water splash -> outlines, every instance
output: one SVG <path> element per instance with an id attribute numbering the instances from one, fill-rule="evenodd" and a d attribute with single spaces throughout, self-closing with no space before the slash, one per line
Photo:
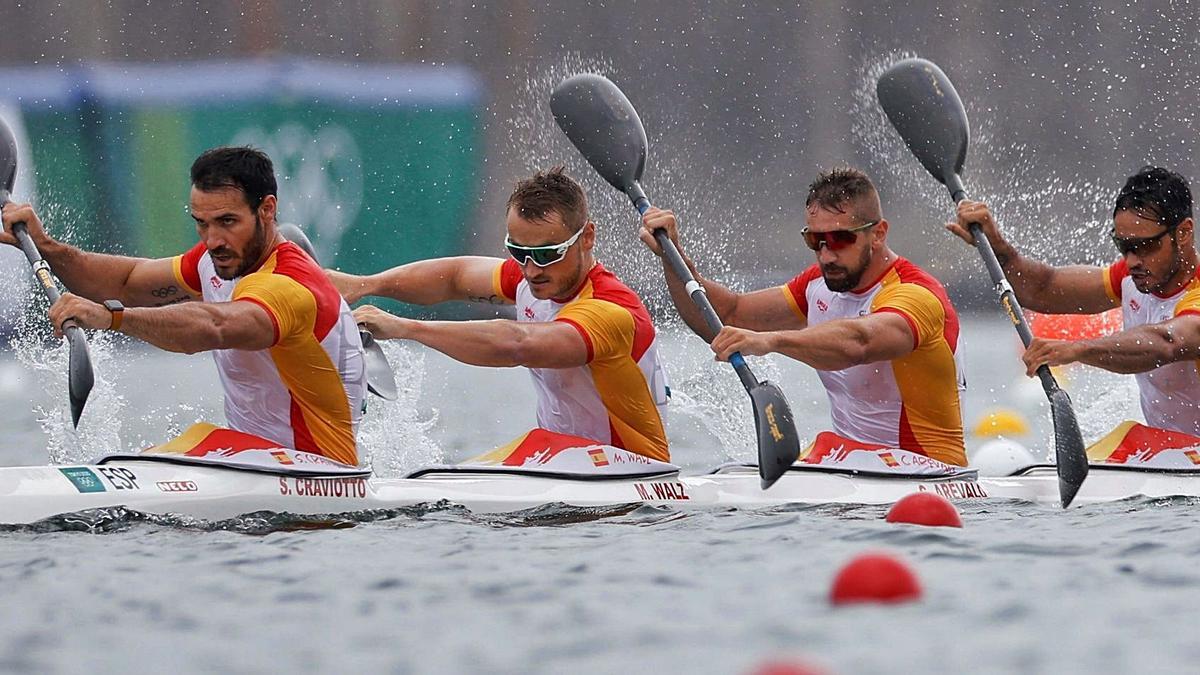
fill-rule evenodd
<path id="1" fill-rule="evenodd" d="M 413 467 L 442 462 L 444 454 L 429 433 L 437 426 L 439 415 L 436 409 L 424 416 L 419 412 L 426 369 L 423 348 L 400 341 L 380 341 L 395 374 L 398 393 L 396 401 L 387 401 L 371 395 L 367 405 L 367 413 L 360 423 L 359 436 L 360 458 L 367 460 L 376 474 L 382 476 L 396 476 Z"/>

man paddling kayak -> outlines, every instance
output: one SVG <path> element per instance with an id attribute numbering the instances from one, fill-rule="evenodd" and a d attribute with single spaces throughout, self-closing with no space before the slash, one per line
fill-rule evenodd
<path id="1" fill-rule="evenodd" d="M 803 239 L 818 261 L 783 286 L 739 294 L 700 276 L 691 260 L 684 258 L 726 327 L 714 336 L 695 309 L 681 280 L 664 264 L 672 299 L 685 323 L 710 343 L 718 358 L 725 360 L 734 352 L 757 356 L 776 351 L 816 368 L 830 400 L 835 438 L 830 443 L 819 437 L 815 451 L 836 451 L 846 439 L 865 446 L 898 448 L 954 466 L 966 465 L 959 394 L 965 385 L 957 353 L 959 326 L 957 316 L 941 284 L 922 269 L 894 253 L 887 244 L 888 221 L 883 218 L 878 192 L 863 172 L 848 168 L 821 173 L 809 187 Z M 652 208 L 644 215 L 641 238 L 653 252 L 662 255 L 652 231 L 663 228 L 679 246 L 676 216 L 670 211 Z M 812 458 L 814 448 L 801 457 Z"/>
<path id="2" fill-rule="evenodd" d="M 1121 305 L 1125 330 L 1104 337 L 1076 341 L 1035 338 L 1022 356 L 1031 377 L 1039 366 L 1081 363 L 1114 372 L 1135 374 L 1145 420 L 1153 427 L 1200 436 L 1200 286 L 1198 279 L 1191 192 L 1185 177 L 1164 168 L 1147 166 L 1128 179 L 1115 201 L 1111 238 L 1122 257 L 1107 267 L 1078 265 L 1057 267 L 1023 256 L 1003 237 L 986 203 L 966 200 L 958 204 L 957 221 L 946 227 L 969 244 L 975 241 L 966 228 L 970 222 L 980 223 L 1022 306 L 1038 312 L 1060 314 L 1097 314 Z"/>
<path id="3" fill-rule="evenodd" d="M 265 446 L 294 448 L 348 464 L 357 464 L 355 435 L 365 389 L 362 343 L 348 307 L 314 261 L 297 246 L 284 240 L 276 230 L 277 186 L 271 159 L 253 148 L 226 148 L 205 151 L 191 166 L 190 210 L 200 241 L 186 253 L 171 258 L 147 259 L 87 252 L 49 237 L 30 204 L 6 204 L 3 210 L 4 231 L 0 243 L 16 245 L 11 224 L 24 221 L 36 245 L 57 276 L 71 290 L 49 309 L 56 332 L 69 317 L 84 328 L 118 330 L 169 351 L 189 353 L 212 350 L 224 389 L 226 422 L 239 435 L 224 434 L 225 444 L 254 444 L 256 436 Z M 191 430 L 180 438 L 203 442 L 214 429 L 206 424 L 202 430 Z M 163 450 L 187 452 L 189 448 L 168 444 Z"/>
<path id="4" fill-rule="evenodd" d="M 517 305 L 517 321 L 422 321 L 394 316 L 368 304 L 355 310 L 355 318 L 378 338 L 412 339 L 468 364 L 495 367 L 528 366 L 537 392 L 537 423 L 542 429 L 619 447 L 656 460 L 669 461 L 668 447 L 659 407 L 667 402 L 665 375 L 658 357 L 655 328 L 640 298 L 593 257 L 596 225 L 589 219 L 586 197 L 581 186 L 558 167 L 519 182 L 507 203 L 507 259 L 467 256 L 418 261 L 364 277 L 329 271 L 330 277 L 350 302 L 372 294 L 422 306 L 457 299 Z"/>

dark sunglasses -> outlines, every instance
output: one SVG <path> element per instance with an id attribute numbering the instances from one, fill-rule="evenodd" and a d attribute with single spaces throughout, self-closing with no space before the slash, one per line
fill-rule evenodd
<path id="1" fill-rule="evenodd" d="M 571 246 L 578 240 L 585 228 L 581 228 L 575 234 L 565 241 L 559 244 L 530 247 L 514 244 L 506 235 L 505 246 L 511 257 L 522 265 L 531 260 L 537 267 L 547 267 L 562 260 Z"/>
<path id="2" fill-rule="evenodd" d="M 1125 238 L 1116 236 L 1115 229 L 1111 235 L 1113 243 L 1122 255 L 1132 254 L 1140 256 L 1152 253 L 1160 246 L 1162 237 L 1175 231 L 1176 226 L 1169 226 L 1161 232 L 1151 237 L 1131 237 Z"/>
<path id="3" fill-rule="evenodd" d="M 812 232 L 806 226 L 801 232 L 807 246 L 814 251 L 819 251 L 822 244 L 832 251 L 838 251 L 854 244 L 858 238 L 858 233 L 876 225 L 882 221 L 876 220 L 857 227 L 844 230 L 837 230 L 826 232 Z"/>

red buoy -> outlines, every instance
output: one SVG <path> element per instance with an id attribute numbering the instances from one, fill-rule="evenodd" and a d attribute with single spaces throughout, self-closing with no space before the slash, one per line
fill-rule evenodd
<path id="1" fill-rule="evenodd" d="M 866 553 L 853 559 L 841 569 L 834 580 L 830 593 L 830 602 L 835 605 L 854 603 L 898 603 L 916 600 L 921 597 L 922 589 L 915 575 L 904 561 L 885 553 Z"/>
<path id="2" fill-rule="evenodd" d="M 917 492 L 905 496 L 895 503 L 886 515 L 886 522 L 905 523 L 928 526 L 955 527 L 962 528 L 962 521 L 956 508 L 948 499 L 934 492 Z"/>
<path id="3" fill-rule="evenodd" d="M 826 671 L 801 661 L 778 659 L 764 662 L 747 674 L 749 675 L 825 675 Z"/>

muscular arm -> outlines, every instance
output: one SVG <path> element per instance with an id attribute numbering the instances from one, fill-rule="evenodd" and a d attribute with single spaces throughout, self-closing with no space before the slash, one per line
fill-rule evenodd
<path id="1" fill-rule="evenodd" d="M 370 295 L 385 297 L 412 304 L 427 305 L 456 300 L 464 300 L 494 304 L 511 304 L 508 300 L 496 294 L 493 285 L 493 273 L 503 260 L 497 258 L 477 256 L 459 256 L 419 261 L 395 267 L 373 275 L 353 275 L 327 269 L 327 275 L 349 303 Z"/>
<path id="2" fill-rule="evenodd" d="M 769 288 L 743 294 L 736 293 L 718 283 L 705 279 L 698 274 L 692 261 L 684 256 L 685 262 L 698 282 L 702 284 L 715 311 L 724 324 L 758 331 L 765 331 L 803 328 L 806 324 L 791 308 L 780 288 Z M 674 274 L 664 258 L 664 272 L 673 303 L 684 322 L 707 342 L 712 342 L 715 335 L 703 320 L 700 310 L 687 294 L 683 281 Z"/>
<path id="3" fill-rule="evenodd" d="M 271 347 L 276 341 L 275 326 L 266 310 L 252 302 L 246 300 L 221 303 L 195 303 L 166 307 L 126 309 L 120 330 L 168 351 L 190 353 L 219 349 L 259 350 Z"/>
<path id="4" fill-rule="evenodd" d="M 893 312 L 877 312 L 864 317 L 831 321 L 803 329 L 760 333 L 731 327 L 725 328 L 711 344 L 719 359 L 726 361 L 735 350 L 752 356 L 776 352 L 801 361 L 818 370 L 840 370 L 857 365 L 895 359 L 912 352 L 914 348 L 914 336 L 908 320 Z"/>
<path id="5" fill-rule="evenodd" d="M 1146 372 L 1167 364 L 1180 361 L 1200 360 L 1200 315 L 1186 314 L 1162 323 L 1141 326 L 1096 339 L 1079 341 L 1035 340 L 1026 351 L 1023 358 L 1027 366 L 1027 374 L 1032 376 L 1041 364 L 1053 366 L 1077 362 L 1118 373 L 1127 374 Z"/>

